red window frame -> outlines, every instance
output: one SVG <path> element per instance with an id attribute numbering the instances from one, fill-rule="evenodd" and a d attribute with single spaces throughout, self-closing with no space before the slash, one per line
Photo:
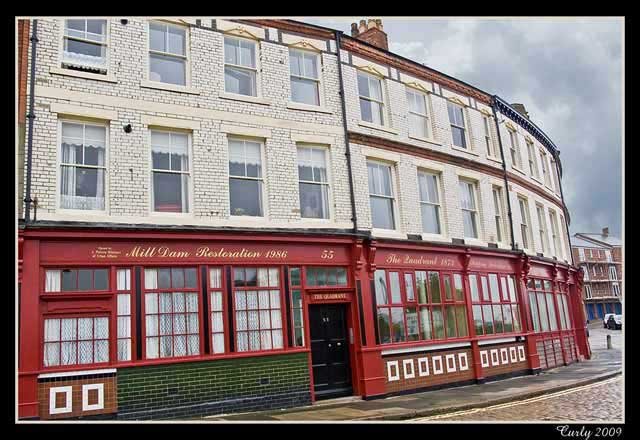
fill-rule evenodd
<path id="1" fill-rule="evenodd" d="M 42 268 L 41 291 L 43 295 L 68 295 L 94 293 L 110 293 L 114 290 L 113 286 L 113 282 L 111 274 L 111 266 L 69 266 L 65 267 L 55 266 Z M 60 271 L 60 290 L 56 291 L 46 291 L 47 271 Z M 62 273 L 66 271 L 76 271 L 75 279 L 76 289 L 74 290 L 63 290 Z M 78 290 L 79 278 L 79 270 L 91 270 L 91 289 L 83 290 Z M 107 284 L 106 289 L 95 289 L 95 270 L 105 270 L 107 273 Z"/>
<path id="2" fill-rule="evenodd" d="M 557 283 L 547 279 L 539 278 L 529 278 L 527 284 L 527 291 L 529 300 L 531 303 L 531 293 L 535 296 L 536 303 L 535 306 L 538 311 L 538 321 L 536 323 L 532 312 L 529 313 L 529 318 L 533 324 L 532 328 L 535 333 L 554 333 L 570 331 L 573 327 L 571 325 L 572 319 L 568 300 L 570 299 L 566 295 L 566 290 L 561 287 L 561 283 Z M 540 292 L 545 301 L 547 321 L 549 325 L 548 331 L 543 329 L 540 317 L 539 296 Z M 554 331 L 551 325 L 551 317 L 549 313 L 548 294 L 551 294 L 551 305 L 554 309 L 556 328 Z M 562 301 L 567 300 L 567 314 L 565 315 L 563 310 L 559 310 L 558 305 L 558 296 Z M 558 313 L 562 313 L 564 317 L 569 319 L 566 330 L 562 328 L 562 319 Z M 535 283 L 540 281 L 540 287 Z M 534 329 L 537 323 L 538 330 Z"/>
<path id="3" fill-rule="evenodd" d="M 221 265 L 219 266 L 213 265 L 211 266 L 206 266 L 206 290 L 208 305 L 208 314 L 207 318 L 210 324 L 209 329 L 210 342 L 209 340 L 209 351 L 210 355 L 215 356 L 222 355 L 228 352 L 229 348 L 228 313 L 228 299 L 226 293 L 227 280 L 225 267 Z M 223 341 L 223 351 L 216 353 L 214 349 L 214 335 L 222 333 Z M 214 287 L 211 284 L 211 270 L 220 270 L 220 287 Z M 214 313 L 220 313 L 222 317 L 222 332 L 218 331 L 214 331 Z M 221 296 L 221 310 L 213 310 L 212 293 L 219 293 Z"/>
<path id="4" fill-rule="evenodd" d="M 472 319 L 475 330 L 478 337 L 492 337 L 492 335 L 509 334 L 518 334 L 522 332 L 522 320 L 521 307 L 517 292 L 516 283 L 514 275 L 494 272 L 469 272 L 468 279 L 471 289 L 473 281 L 471 277 L 475 276 L 476 287 L 478 291 L 478 298 L 476 301 L 471 294 Z M 479 307 L 482 321 L 482 333 L 478 333 L 478 329 L 476 325 L 476 318 L 475 307 Z M 502 331 L 497 331 L 495 308 L 499 307 L 502 318 Z M 505 331 L 505 307 L 509 311 L 511 319 L 511 331 Z M 491 333 L 487 333 L 487 309 L 491 316 Z M 497 297 L 497 302 L 493 293 L 492 281 L 494 275 L 496 281 Z M 512 301 L 509 279 L 513 279 L 513 296 L 516 301 Z M 514 318 L 516 315 L 519 329 L 516 329 Z"/>
<path id="5" fill-rule="evenodd" d="M 114 290 L 114 302 L 115 330 L 114 334 L 115 348 L 115 352 L 114 363 L 127 363 L 133 361 L 134 357 L 135 337 L 134 325 L 135 321 L 135 299 L 133 291 L 133 283 L 134 278 L 133 267 L 127 266 L 116 266 L 112 268 L 112 274 Z M 125 270 L 129 271 L 129 278 L 130 282 L 129 289 L 118 289 L 118 282 L 117 273 L 121 270 Z M 130 360 L 119 360 L 119 343 L 124 340 L 129 340 L 129 346 Z M 129 302 L 129 314 L 119 314 L 118 303 L 119 295 L 127 295 Z M 120 337 L 119 326 L 120 318 L 129 317 L 129 337 Z"/>
<path id="6" fill-rule="evenodd" d="M 293 347 L 305 347 L 307 339 L 305 332 L 306 331 L 305 318 L 306 301 L 303 286 L 304 284 L 302 272 L 306 272 L 306 267 L 296 266 L 289 268 L 289 289 L 291 298 L 290 305 L 291 318 L 290 321 L 290 327 L 293 332 L 292 339 Z M 299 271 L 298 284 L 294 283 L 291 273 L 294 269 Z M 294 291 L 298 291 L 300 296 L 299 307 L 296 305 Z M 302 344 L 299 344 L 296 337 L 296 330 L 299 330 L 302 340 Z M 300 325 L 296 325 L 295 315 L 298 314 L 300 318 Z M 348 273 L 347 271 L 347 285 L 349 284 Z M 329 286 L 333 288 L 338 286 Z"/>

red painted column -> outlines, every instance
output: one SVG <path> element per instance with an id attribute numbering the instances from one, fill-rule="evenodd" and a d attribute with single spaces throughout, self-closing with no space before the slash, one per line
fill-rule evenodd
<path id="1" fill-rule="evenodd" d="M 529 299 L 527 291 L 527 277 L 529 269 L 528 257 L 521 260 L 521 266 L 519 271 L 516 275 L 516 287 L 520 302 L 522 326 L 526 339 L 526 352 L 530 370 L 536 370 L 540 369 L 540 363 L 536 345 L 537 337 L 534 332 L 532 324 L 530 321 L 530 308 Z"/>
<path id="2" fill-rule="evenodd" d="M 586 331 L 586 321 L 584 313 L 584 307 L 582 293 L 581 279 L 579 278 L 577 283 L 573 284 L 569 284 L 568 295 L 570 306 L 570 312 L 576 336 L 576 342 L 580 355 L 584 356 L 585 359 L 591 359 L 591 351 Z M 577 273 L 575 277 L 581 277 Z"/>
<path id="3" fill-rule="evenodd" d="M 39 355 L 40 351 L 39 336 L 40 329 L 39 308 L 39 241 L 26 238 L 24 242 L 23 255 L 24 259 L 23 266 L 23 274 L 19 300 L 19 349 L 18 394 L 18 418 L 38 417 L 37 377 L 39 366 Z"/>
<path id="4" fill-rule="evenodd" d="M 471 258 L 471 254 L 467 253 L 462 256 L 463 260 L 463 282 L 467 315 L 467 323 L 469 331 L 469 336 L 471 341 L 472 363 L 474 370 L 474 376 L 477 382 L 482 382 L 484 379 L 484 375 L 478 341 L 473 318 L 472 300 L 471 293 L 470 282 L 468 276 L 468 268 Z"/>

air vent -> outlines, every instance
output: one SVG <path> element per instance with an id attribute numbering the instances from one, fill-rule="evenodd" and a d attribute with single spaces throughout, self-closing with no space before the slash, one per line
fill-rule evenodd
<path id="1" fill-rule="evenodd" d="M 422 240 L 422 236 L 419 234 L 407 234 L 408 239 L 413 240 Z"/>
<path id="2" fill-rule="evenodd" d="M 535 254 L 539 257 L 544 257 L 543 253 L 537 253 Z"/>
<path id="3" fill-rule="evenodd" d="M 497 243 L 488 243 L 488 247 L 492 248 L 496 248 L 497 250 L 498 246 Z"/>
<path id="4" fill-rule="evenodd" d="M 452 238 L 452 243 L 458 245 L 464 245 L 465 243 L 464 239 Z"/>

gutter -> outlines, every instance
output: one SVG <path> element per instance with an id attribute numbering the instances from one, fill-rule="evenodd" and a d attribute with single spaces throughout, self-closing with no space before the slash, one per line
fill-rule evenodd
<path id="1" fill-rule="evenodd" d="M 503 146 L 500 133 L 500 129 L 497 115 L 496 106 L 496 100 L 497 96 L 494 95 L 492 101 L 492 108 L 497 134 L 500 151 L 502 160 L 503 176 L 505 186 L 505 190 L 507 202 L 507 206 L 511 238 L 511 246 L 512 250 L 516 250 L 513 226 L 512 213 L 510 200 L 509 193 L 509 189 L 507 175 L 506 163 L 504 153 Z"/>
<path id="2" fill-rule="evenodd" d="M 36 45 L 38 41 L 37 34 L 37 19 L 33 19 L 33 26 L 32 35 L 30 39 L 31 43 L 31 58 L 30 75 L 29 110 L 27 117 L 29 121 L 29 125 L 27 139 L 27 159 L 26 182 L 25 196 L 24 200 L 25 204 L 24 216 L 26 224 L 30 223 L 30 208 L 33 201 L 31 198 L 31 182 L 32 160 L 33 134 L 34 121 L 36 117 L 34 111 L 34 103 L 35 99 L 34 95 L 35 79 Z"/>
<path id="3" fill-rule="evenodd" d="M 347 121 L 346 107 L 341 57 L 341 31 L 335 31 L 335 36 L 338 68 L 338 72 L 340 88 L 339 93 L 340 93 L 344 135 L 346 151 L 345 152 L 349 181 L 350 198 L 352 214 L 353 228 L 353 232 L 357 234 L 358 228 L 357 217 L 355 200 L 354 189 L 353 175 L 352 171 L 351 156 L 349 136 Z"/>

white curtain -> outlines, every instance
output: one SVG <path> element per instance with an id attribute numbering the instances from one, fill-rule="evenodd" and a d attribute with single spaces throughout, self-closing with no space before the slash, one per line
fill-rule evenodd
<path id="1" fill-rule="evenodd" d="M 46 279 L 45 292 L 59 292 L 61 289 L 60 281 L 61 282 L 61 270 L 46 270 Z"/>
<path id="2" fill-rule="evenodd" d="M 157 273 L 156 269 L 145 269 L 145 289 L 151 290 L 152 289 L 157 289 Z"/>
<path id="3" fill-rule="evenodd" d="M 72 166 L 62 166 L 61 173 L 61 207 L 71 209 L 75 207 L 76 181 L 76 168 Z M 76 150 L 75 145 L 63 142 L 62 147 L 62 157 L 61 161 L 64 163 L 76 163 Z"/>
<path id="4" fill-rule="evenodd" d="M 127 290 L 126 291 L 130 290 L 130 269 L 118 269 L 117 272 L 117 290 L 123 291 Z"/>

